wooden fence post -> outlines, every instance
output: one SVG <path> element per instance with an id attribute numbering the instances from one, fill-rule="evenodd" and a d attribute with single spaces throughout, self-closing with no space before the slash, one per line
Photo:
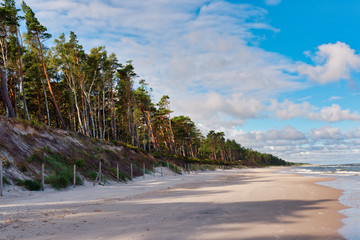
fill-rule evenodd
<path id="1" fill-rule="evenodd" d="M 131 167 L 131 179 L 133 182 L 133 165 L 131 164 L 130 163 Z"/>
<path id="2" fill-rule="evenodd" d="M 161 165 L 161 177 L 163 177 L 163 173 L 162 162 Z"/>
<path id="3" fill-rule="evenodd" d="M 74 174 L 73 179 L 73 185 L 75 189 L 76 183 L 76 165 L 74 165 L 73 170 L 73 176 Z"/>
<path id="4" fill-rule="evenodd" d="M 145 163 L 143 163 L 143 179 L 145 179 Z"/>
<path id="5" fill-rule="evenodd" d="M 170 175 L 169 162 L 167 162 L 167 172 L 168 172 L 167 176 L 171 176 Z"/>
<path id="6" fill-rule="evenodd" d="M 2 174 L 3 169 L 2 160 L 0 160 L 0 196 L 3 196 L 3 172 Z"/>
<path id="7" fill-rule="evenodd" d="M 117 183 L 119 183 L 119 164 L 117 164 Z"/>
<path id="8" fill-rule="evenodd" d="M 99 174 L 98 183 L 101 184 L 102 173 L 101 170 L 101 161 L 99 161 Z"/>
<path id="9" fill-rule="evenodd" d="M 42 191 L 44 191 L 44 163 L 42 163 L 42 175 L 41 173 L 42 179 Z"/>

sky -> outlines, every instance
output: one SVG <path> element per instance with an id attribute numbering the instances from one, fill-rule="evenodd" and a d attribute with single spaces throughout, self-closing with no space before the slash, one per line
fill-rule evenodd
<path id="1" fill-rule="evenodd" d="M 209 130 L 224 131 L 227 138 L 234 139 L 243 146 L 278 156 L 287 161 L 320 164 L 359 163 L 360 145 L 360 51 L 360 1 L 352 0 L 246 0 L 151 0 L 147 1 L 133 0 L 26 0 L 27 4 L 32 8 L 39 20 L 53 36 L 46 44 L 50 46 L 61 33 L 75 32 L 80 42 L 88 52 L 92 47 L 105 46 L 108 52 L 114 52 L 122 64 L 131 59 L 139 79 L 145 79 L 153 89 L 153 97 L 156 103 L 162 95 L 170 96 L 172 115 L 188 115 L 202 131 L 205 136 Z"/>

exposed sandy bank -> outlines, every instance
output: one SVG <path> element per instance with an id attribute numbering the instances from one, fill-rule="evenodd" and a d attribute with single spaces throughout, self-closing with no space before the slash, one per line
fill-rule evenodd
<path id="1" fill-rule="evenodd" d="M 245 169 L 243 170 L 233 170 L 178 176 L 149 178 L 144 180 L 126 184 L 113 184 L 109 186 L 83 187 L 68 191 L 37 193 L 27 196 L 6 196 L 0 199 L 0 239 L 75 239 L 79 240 L 92 239 L 203 239 L 245 239 L 249 240 L 274 239 L 343 239 L 336 230 L 341 227 L 342 215 L 337 212 L 344 207 L 338 201 L 341 191 L 313 183 L 322 179 L 277 173 L 275 169 Z"/>

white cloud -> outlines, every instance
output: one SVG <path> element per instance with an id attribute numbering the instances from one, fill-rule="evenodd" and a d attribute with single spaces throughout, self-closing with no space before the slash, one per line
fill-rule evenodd
<path id="1" fill-rule="evenodd" d="M 311 111 L 315 110 L 315 107 L 310 105 L 311 104 L 307 102 L 303 102 L 299 104 L 293 102 L 288 100 L 283 101 L 285 102 L 280 103 L 276 100 L 272 99 L 271 102 L 270 110 L 275 111 L 277 117 L 281 119 L 292 119 L 298 117 L 305 117 L 308 115 L 309 111 Z"/>
<path id="2" fill-rule="evenodd" d="M 344 110 L 337 104 L 333 104 L 329 107 L 324 107 L 319 110 L 318 108 L 312 105 L 308 102 L 296 103 L 288 100 L 284 100 L 284 101 L 280 103 L 276 100 L 272 99 L 270 102 L 270 106 L 268 107 L 268 111 L 275 112 L 277 118 L 285 120 L 289 119 L 300 118 L 313 120 L 318 121 L 330 122 L 349 121 L 360 121 L 360 115 L 356 112 L 351 113 L 349 109 Z"/>
<path id="3" fill-rule="evenodd" d="M 172 106 L 176 109 L 177 114 L 182 114 L 187 115 L 190 113 L 193 120 L 201 125 L 205 133 L 209 130 L 212 129 L 219 131 L 224 128 L 232 129 L 235 126 L 242 126 L 248 118 L 257 118 L 261 113 L 264 108 L 264 106 L 258 99 L 246 97 L 241 94 L 233 94 L 230 96 L 224 96 L 215 92 L 209 92 L 209 93 L 190 95 L 179 95 L 177 100 L 172 100 Z"/>
<path id="4" fill-rule="evenodd" d="M 318 129 L 313 129 L 310 133 L 312 136 L 318 139 L 342 139 L 344 138 L 342 133 L 341 133 L 340 129 L 332 127 L 325 126 Z"/>
<path id="5" fill-rule="evenodd" d="M 343 97 L 337 96 L 331 96 L 328 101 L 334 101 L 343 99 Z"/>
<path id="6" fill-rule="evenodd" d="M 345 79 L 350 79 L 352 71 L 358 72 L 360 69 L 360 58 L 350 46 L 342 42 L 337 42 L 334 44 L 324 44 L 318 47 L 318 50 L 312 58 L 316 65 L 314 66 L 302 63 L 299 65 L 298 69 L 299 73 L 307 76 L 314 81 L 321 84 L 325 84 L 330 82 L 334 82 Z"/>
<path id="7" fill-rule="evenodd" d="M 358 128 L 352 129 L 346 132 L 342 132 L 339 128 L 330 127 L 326 126 L 308 131 L 309 132 L 302 132 L 291 126 L 287 126 L 279 130 L 258 131 L 244 132 L 240 130 L 234 131 L 233 132 L 232 136 L 244 146 L 252 148 L 258 151 L 270 153 L 280 157 L 288 161 L 299 162 L 317 163 L 321 164 L 338 163 L 340 159 L 344 163 L 353 163 L 358 162 L 358 150 L 360 147 L 360 129 Z"/>
<path id="8" fill-rule="evenodd" d="M 316 113 L 317 112 L 313 112 L 309 113 L 309 119 L 314 120 L 318 120 L 328 122 L 337 122 L 346 120 L 353 121 L 360 121 L 360 116 L 357 112 L 351 113 L 349 109 L 343 110 L 338 104 L 334 104 L 331 106 L 322 108 L 320 112 Z"/>

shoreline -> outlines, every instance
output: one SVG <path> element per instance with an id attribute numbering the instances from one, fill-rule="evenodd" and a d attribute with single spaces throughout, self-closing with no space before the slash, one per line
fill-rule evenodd
<path id="1" fill-rule="evenodd" d="M 57 192 L 36 193 L 32 195 L 15 198 L 11 196 L 0 198 L 0 238 L 11 239 L 152 239 L 295 239 L 344 239 L 338 231 L 342 225 L 341 221 L 344 217 L 339 211 L 346 208 L 339 201 L 342 191 L 318 184 L 332 179 L 317 177 L 306 177 L 299 175 L 278 172 L 279 168 L 260 168 L 256 169 L 239 169 L 164 177 L 151 177 L 126 184 L 114 184 L 106 186 L 84 187 Z"/>

